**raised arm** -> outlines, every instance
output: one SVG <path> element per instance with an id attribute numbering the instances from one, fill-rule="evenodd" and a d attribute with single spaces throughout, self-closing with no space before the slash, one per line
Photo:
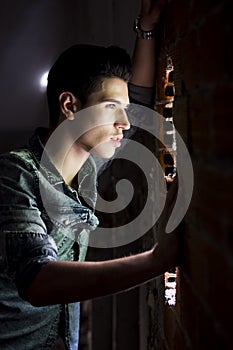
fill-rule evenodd
<path id="1" fill-rule="evenodd" d="M 156 64 L 156 49 L 158 41 L 158 34 L 157 30 L 161 15 L 165 4 L 165 0 L 141 0 L 141 10 L 138 23 L 138 27 L 140 31 L 146 32 L 151 31 L 153 38 L 147 39 L 140 38 L 140 34 L 137 34 L 137 37 L 134 50 L 132 59 L 133 65 L 133 72 L 131 82 L 136 85 L 146 87 L 153 87 L 154 85 Z"/>
<path id="2" fill-rule="evenodd" d="M 104 296 L 122 291 L 133 287 L 148 281 L 170 269 L 176 266 L 178 255 L 178 240 L 176 234 L 165 234 L 165 227 L 176 197 L 176 186 L 172 184 L 165 209 L 159 223 L 159 239 L 157 244 L 149 251 L 129 257 L 100 262 L 78 262 L 52 261 L 43 266 L 29 287 L 27 293 L 28 300 L 34 305 L 38 306 L 42 305 L 67 303 Z M 154 39 L 145 39 L 137 38 L 136 45 L 133 57 L 133 74 L 131 82 L 136 85 L 147 87 L 151 87 L 154 85 L 156 44 L 156 35 Z M 164 1 L 160 0 L 142 0 L 142 6 L 140 24 L 142 30 L 147 31 L 153 29 L 158 22 L 163 8 Z"/>

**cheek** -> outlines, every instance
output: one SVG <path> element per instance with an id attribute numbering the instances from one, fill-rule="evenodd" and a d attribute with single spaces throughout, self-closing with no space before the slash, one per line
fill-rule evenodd
<path id="1" fill-rule="evenodd" d="M 99 127 L 102 128 L 108 127 L 114 124 L 117 114 L 115 110 L 107 108 L 103 106 L 99 107 L 97 108 L 99 108 L 94 115 L 92 121 L 92 125 L 97 128 Z"/>
<path id="2" fill-rule="evenodd" d="M 111 134 L 109 128 L 110 127 L 106 127 L 102 126 L 104 127 L 99 127 L 92 130 L 83 135 L 84 136 L 80 139 L 89 143 L 89 144 L 96 145 L 100 143 L 105 142 Z"/>
<path id="3" fill-rule="evenodd" d="M 95 139 L 96 142 L 100 143 L 104 142 L 109 141 L 109 138 L 111 134 L 109 128 L 110 127 L 106 127 L 102 126 L 104 127 L 100 127 L 98 131 L 93 135 L 93 140 Z"/>

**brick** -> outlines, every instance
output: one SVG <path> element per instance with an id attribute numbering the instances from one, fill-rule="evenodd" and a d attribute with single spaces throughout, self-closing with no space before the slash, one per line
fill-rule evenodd
<path id="1" fill-rule="evenodd" d="M 209 288 L 208 283 L 208 263 L 207 259 L 208 259 L 206 254 L 208 246 L 206 247 L 202 240 L 198 236 L 195 228 L 189 227 L 189 230 L 185 232 L 184 243 L 184 258 L 182 264 L 182 268 L 189 277 L 192 282 L 194 288 L 204 299 L 207 298 Z"/>
<path id="2" fill-rule="evenodd" d="M 164 315 L 164 323 L 165 337 L 168 345 L 170 349 L 190 349 L 190 342 L 186 334 L 186 330 L 182 328 L 181 320 L 180 319 L 178 323 L 178 319 L 181 317 L 178 315 L 174 307 L 166 307 L 166 309 Z"/>
<path id="3" fill-rule="evenodd" d="M 204 23 L 200 27 L 198 31 L 200 46 L 200 82 L 203 86 L 208 85 L 212 83 L 218 82 L 223 80 L 225 73 L 225 64 L 223 52 L 224 52 L 224 40 L 223 40 L 225 33 L 225 20 L 224 15 L 221 11 L 220 13 L 215 13 L 207 17 Z"/>
<path id="4" fill-rule="evenodd" d="M 197 234 L 200 234 L 200 229 L 202 233 L 202 235 L 204 235 L 210 240 L 216 241 L 218 238 L 218 244 L 222 246 L 223 246 L 226 239 L 225 235 L 222 229 L 218 219 L 217 219 L 212 215 L 214 214 L 209 212 L 209 213 L 205 212 L 205 210 L 199 209 L 197 217 L 198 217 L 197 226 L 196 230 L 198 231 Z M 198 201 L 199 205 L 200 208 L 200 202 L 200 201 Z"/>
<path id="5" fill-rule="evenodd" d="M 229 8 L 232 7 L 231 0 L 228 1 L 229 5 L 228 7 L 227 3 L 224 8 L 225 28 L 225 35 L 223 39 L 225 43 L 225 50 L 224 54 L 225 58 L 225 68 L 227 79 L 229 79 L 229 81 L 232 81 L 233 73 L 233 64 L 232 66 L 233 58 L 233 54 L 232 45 L 228 45 L 232 40 L 233 31 L 232 24 L 232 11 L 229 11 Z"/>
<path id="6" fill-rule="evenodd" d="M 177 98 L 174 105 L 174 125 L 177 131 L 183 140 L 186 144 L 187 146 L 188 136 L 188 117 L 187 119 L 188 113 L 187 99 L 186 97 L 184 98 Z"/>
<path id="7" fill-rule="evenodd" d="M 184 67 L 182 53 L 182 40 L 181 40 L 177 42 L 176 45 L 169 48 L 169 55 L 171 56 L 174 68 L 174 80 L 175 92 L 175 96 L 181 96 L 183 93 L 183 77 Z"/>
<path id="8" fill-rule="evenodd" d="M 218 245 L 225 249 L 228 254 L 232 253 L 232 244 L 229 246 L 232 229 L 232 195 L 233 195 L 231 187 L 232 177 L 232 171 L 224 172 L 216 166 L 198 168 L 198 164 L 193 161 L 194 171 L 194 189 L 190 206 L 188 211 L 187 218 L 190 218 L 191 222 L 194 223 L 199 231 L 204 232 L 207 237 Z"/>
<path id="9" fill-rule="evenodd" d="M 196 155 L 209 156 L 213 153 L 213 137 L 211 127 L 212 104 L 212 100 L 211 97 L 208 92 L 198 93 L 190 97 L 189 102 L 189 113 L 190 117 L 189 121 L 190 137 L 190 142 L 192 146 L 192 154 Z"/>
<path id="10" fill-rule="evenodd" d="M 175 329 L 174 338 L 173 344 L 174 342 L 173 349 L 174 350 L 179 350 L 183 349 L 187 350 L 191 350 L 193 349 L 191 345 L 184 335 L 184 332 L 183 334 L 182 330 L 178 324 L 177 325 Z"/>
<path id="11" fill-rule="evenodd" d="M 197 336 L 199 327 L 198 320 L 197 309 L 198 301 L 195 295 L 191 286 L 187 281 L 185 277 L 181 271 L 181 296 L 182 302 L 181 315 L 180 315 L 183 328 L 188 335 L 188 340 L 191 345 L 194 349 L 198 349 L 196 346 L 197 340 Z"/>
<path id="12" fill-rule="evenodd" d="M 185 288 L 185 276 L 183 276 L 181 271 L 180 289 L 182 304 L 182 314 L 186 315 L 186 308 L 190 309 L 195 308 L 194 304 L 198 305 L 203 304 L 208 312 L 209 324 L 209 328 L 216 328 L 219 332 L 219 336 L 227 341 L 229 335 L 231 331 L 232 323 L 231 321 L 233 305 L 232 299 L 233 287 L 232 277 L 233 267 L 225 251 L 217 248 L 217 246 L 210 244 L 208 240 L 205 240 L 205 236 L 201 237 L 201 234 L 197 231 L 189 226 L 185 234 L 184 257 L 182 268 L 189 277 L 192 286 L 188 288 L 195 291 L 193 297 L 190 298 L 192 304 L 186 305 L 187 289 L 187 285 Z M 187 319 L 185 318 L 184 324 L 188 326 Z M 196 301 L 195 298 L 198 294 L 198 298 Z M 226 308 L 226 300 L 228 304 Z"/>
<path id="13" fill-rule="evenodd" d="M 198 22 L 204 18 L 202 17 L 206 18 L 206 17 L 211 10 L 212 8 L 212 0 L 202 0 L 201 5 L 200 7 L 200 2 L 196 1 L 192 1 L 191 5 L 190 14 L 190 18 L 192 22 Z"/>
<path id="14" fill-rule="evenodd" d="M 195 187 L 194 188 L 193 199 L 196 198 L 196 202 L 202 203 L 201 208 L 213 216 L 213 213 L 219 221 L 221 218 L 221 213 L 225 218 L 232 217 L 232 212 L 231 208 L 233 191 L 231 186 L 232 180 L 233 170 L 229 169 L 225 169 L 223 164 L 213 162 L 202 166 L 198 166 L 198 160 L 196 161 L 193 160 L 194 174 Z"/>
<path id="15" fill-rule="evenodd" d="M 198 322 L 200 325 L 198 332 L 197 346 L 196 348 L 201 350 L 210 349 L 229 349 L 224 346 L 226 338 L 218 328 L 217 324 L 214 321 L 210 314 L 208 314 L 204 308 L 200 304 L 197 306 L 198 310 Z"/>
<path id="16" fill-rule="evenodd" d="M 176 1 L 171 1 L 169 4 L 165 20 L 165 24 L 164 26 L 165 30 L 164 34 L 165 42 L 172 41 L 174 41 L 175 38 L 185 36 L 183 35 L 187 32 L 189 25 L 189 2 L 185 0 L 180 0 L 178 5 Z M 179 18 L 179 20 L 176 19 Z"/>
<path id="17" fill-rule="evenodd" d="M 218 157 L 232 157 L 233 155 L 232 137 L 231 133 L 233 125 L 232 112 L 232 102 L 230 96 L 233 96 L 233 87 L 232 83 L 227 83 L 222 86 L 218 86 L 213 90 L 212 95 L 213 114 L 212 123 L 213 136 L 214 152 Z"/>
<path id="18" fill-rule="evenodd" d="M 200 58 L 199 57 L 199 53 L 197 45 L 197 35 L 196 30 L 192 30 L 182 41 L 182 49 L 183 65 L 184 73 L 183 82 L 186 93 L 187 91 L 189 92 L 195 89 L 199 86 L 199 78 L 200 74 L 199 69 L 200 64 L 199 62 Z"/>
<path id="19" fill-rule="evenodd" d="M 175 319 L 174 314 L 171 308 L 167 306 L 166 305 L 164 312 L 164 335 L 170 348 L 172 349 L 173 347 L 173 342 L 175 326 Z"/>
<path id="20" fill-rule="evenodd" d="M 231 334 L 232 328 L 232 317 L 233 303 L 232 299 L 233 291 L 233 283 L 232 279 L 233 271 L 233 266 L 229 263 L 227 258 L 224 253 L 220 254 L 216 254 L 216 251 L 212 249 L 212 250 L 208 252 L 209 264 L 209 272 L 208 277 L 209 283 L 208 300 L 208 304 L 214 316 L 215 324 L 221 334 L 227 339 L 228 335 Z"/>

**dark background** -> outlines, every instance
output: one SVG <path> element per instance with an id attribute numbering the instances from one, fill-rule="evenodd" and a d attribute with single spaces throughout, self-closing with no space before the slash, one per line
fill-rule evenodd
<path id="1" fill-rule="evenodd" d="M 69 46 L 76 43 L 84 43 L 102 45 L 109 45 L 113 44 L 121 46 L 131 53 L 134 42 L 133 21 L 140 8 L 140 1 L 130 0 L 125 1 L 109 0 L 43 0 L 23 1 L 13 0 L 0 2 L 0 42 L 1 46 L 0 65 L 0 110 L 1 116 L 0 139 L 0 151 L 4 151 L 24 143 L 36 126 L 47 126 L 48 122 L 47 102 L 45 92 L 40 85 L 40 79 L 43 73 L 48 71 L 58 55 Z"/>

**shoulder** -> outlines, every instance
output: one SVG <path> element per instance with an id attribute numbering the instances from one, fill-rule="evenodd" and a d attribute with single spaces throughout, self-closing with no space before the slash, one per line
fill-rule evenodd
<path id="1" fill-rule="evenodd" d="M 0 184 L 2 189 L 3 187 L 5 192 L 8 187 L 19 188 L 19 186 L 34 188 L 34 184 L 37 176 L 37 169 L 38 171 L 37 165 L 32 153 L 26 148 L 23 149 L 15 150 L 0 155 Z"/>
<path id="2" fill-rule="evenodd" d="M 0 173 L 4 172 L 8 169 L 14 168 L 14 171 L 21 170 L 29 171 L 36 170 L 37 168 L 36 162 L 33 155 L 29 149 L 25 147 L 20 149 L 14 150 L 4 153 L 0 154 Z"/>

